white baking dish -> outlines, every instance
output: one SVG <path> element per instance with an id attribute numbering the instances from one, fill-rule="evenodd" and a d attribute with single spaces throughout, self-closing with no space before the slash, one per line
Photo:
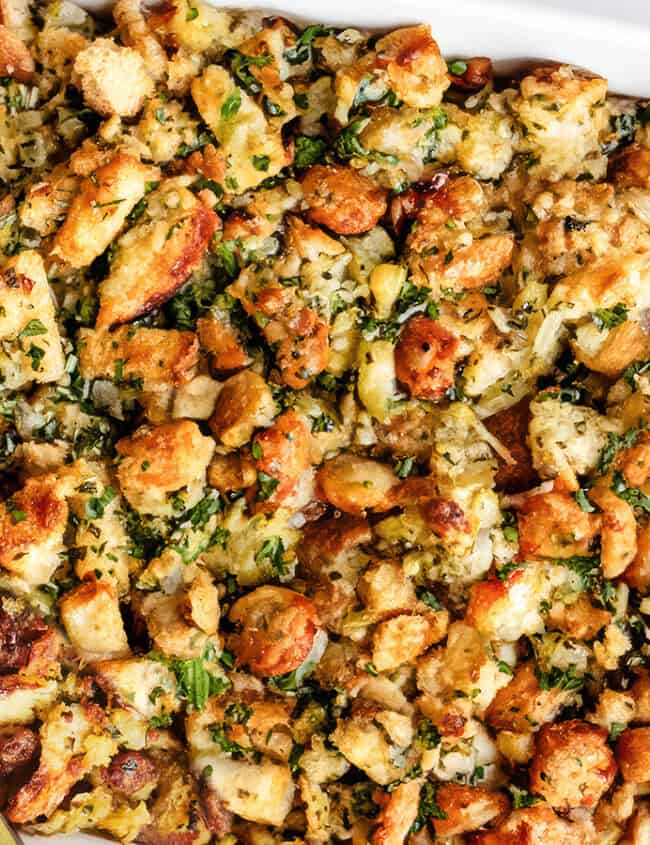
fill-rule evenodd
<path id="1" fill-rule="evenodd" d="M 650 0 L 628 0 L 625 9 L 626 20 L 616 19 L 616 4 L 611 0 L 582 2 L 583 8 L 599 8 L 600 14 L 577 12 L 560 6 L 570 0 L 552 0 L 555 6 L 547 6 L 533 0 L 462 0 L 453 4 L 445 0 L 403 0 L 394 4 L 380 3 L 375 0 L 328 0 L 326 6 L 317 0 L 263 0 L 263 10 L 282 14 L 298 22 L 317 22 L 373 29 L 385 29 L 404 24 L 423 22 L 430 24 L 444 54 L 450 57 L 487 55 L 497 61 L 497 68 L 504 72 L 535 59 L 563 61 L 587 68 L 607 77 L 612 91 L 638 97 L 650 97 Z M 97 836 L 73 834 L 46 838 L 23 836 L 24 843 L 60 845 L 92 845 L 105 840 Z M 78 0 L 79 4 L 90 11 L 105 12 L 110 9 L 110 0 Z M 233 0 L 226 5 L 244 8 L 260 8 L 260 4 L 246 0 Z"/>
<path id="2" fill-rule="evenodd" d="M 616 17 L 619 3 L 614 0 L 547 0 L 552 6 L 538 0 L 446 0 L 401 0 L 392 4 L 375 0 L 330 0 L 325 4 L 317 0 L 244 0 L 231 0 L 220 5 L 259 8 L 283 14 L 300 22 L 318 22 L 381 29 L 403 24 L 421 22 L 429 22 L 445 56 L 487 55 L 499 62 L 503 70 L 524 60 L 543 59 L 569 62 L 608 77 L 611 92 L 650 98 L 650 0 L 621 0 L 626 20 Z M 76 0 L 88 10 L 108 10 L 111 0 Z M 590 12 L 575 11 L 577 5 Z"/>

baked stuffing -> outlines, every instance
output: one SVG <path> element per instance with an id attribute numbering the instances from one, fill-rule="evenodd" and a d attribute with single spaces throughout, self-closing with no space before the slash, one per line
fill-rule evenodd
<path id="1" fill-rule="evenodd" d="M 516 80 L 496 78 L 486 57 L 444 59 L 429 26 L 409 26 L 380 36 L 214 7 L 197 0 L 116 0 L 112 19 L 94 19 L 73 3 L 0 0 L 0 802 L 9 821 L 33 834 L 91 831 L 140 845 L 328 845 L 644 845 L 650 835 L 650 105 L 607 94 L 607 80 L 566 65 L 533 66 Z"/>

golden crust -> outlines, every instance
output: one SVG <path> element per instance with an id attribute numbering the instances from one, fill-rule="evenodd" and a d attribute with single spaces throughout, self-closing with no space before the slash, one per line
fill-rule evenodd
<path id="1" fill-rule="evenodd" d="M 72 491 L 71 475 L 64 469 L 60 474 L 54 473 L 28 479 L 24 487 L 15 493 L 11 498 L 0 503 L 0 566 L 31 584 L 43 584 L 48 582 L 52 574 L 59 564 L 59 554 L 63 549 L 63 536 L 67 524 L 68 508 L 66 497 Z"/>
<path id="2" fill-rule="evenodd" d="M 621 734 L 616 747 L 617 759 L 623 779 L 627 782 L 638 784 L 647 782 L 650 778 L 650 728 L 644 727 L 627 729 Z"/>
<path id="3" fill-rule="evenodd" d="M 364 233 L 373 228 L 386 211 L 387 206 L 385 195 L 372 181 L 348 167 L 316 165 L 308 170 L 302 180 L 304 199 L 308 207 L 308 217 L 314 222 L 325 226 L 337 234 L 352 235 Z"/>
<path id="4" fill-rule="evenodd" d="M 127 656 L 130 652 L 120 612 L 117 591 L 111 582 L 90 580 L 64 595 L 59 607 L 62 623 L 71 642 L 79 654 L 89 660 L 106 659 L 114 659 Z"/>
<path id="5" fill-rule="evenodd" d="M 119 47 L 111 39 L 98 38 L 77 55 L 74 64 L 74 73 L 79 82 L 86 103 L 97 112 L 105 116 L 117 115 L 125 117 L 134 117 L 142 107 L 145 97 L 152 92 L 153 87 L 143 59 L 136 51 L 128 47 Z"/>
<path id="6" fill-rule="evenodd" d="M 28 48 L 21 39 L 5 26 L 0 25 L 0 75 L 9 76 L 20 82 L 27 83 L 32 80 L 35 69 L 34 60 Z"/>
<path id="7" fill-rule="evenodd" d="M 637 845 L 648 833 L 650 694 L 642 623 L 650 608 L 650 364 L 650 129 L 641 103 L 607 95 L 605 80 L 566 65 L 532 67 L 520 79 L 495 86 L 488 57 L 445 61 L 428 25 L 375 35 L 317 26 L 302 30 L 282 18 L 212 7 L 201 0 L 116 0 L 112 30 L 72 5 L 0 0 L 0 185 L 0 451 L 0 809 L 33 834 L 94 830 L 140 845 L 282 842 L 429 845 L 432 839 L 488 845 Z"/>
<path id="8" fill-rule="evenodd" d="M 82 330 L 79 334 L 79 365 L 81 374 L 86 378 L 101 378 L 115 380 L 117 365 L 119 372 L 119 380 L 142 379 L 143 390 L 151 390 L 162 385 L 176 386 L 187 383 L 195 373 L 199 357 L 198 341 L 193 332 L 146 328 L 119 327 L 113 332 L 102 330 Z"/>
<path id="9" fill-rule="evenodd" d="M 530 768 L 530 784 L 533 791 L 543 796 L 555 809 L 570 809 L 576 807 L 594 807 L 610 786 L 616 774 L 617 766 L 613 753 L 607 745 L 607 731 L 578 720 L 573 720 L 544 726 L 538 735 L 535 754 Z"/>
<path id="10" fill-rule="evenodd" d="M 166 495 L 201 481 L 214 451 L 214 443 L 211 438 L 203 436 L 197 424 L 186 419 L 155 426 L 142 426 L 132 436 L 120 439 L 116 445 L 116 450 L 121 459 L 117 472 L 117 476 L 123 493 L 132 506 L 144 512 L 154 512 L 166 500 Z"/>
<path id="11" fill-rule="evenodd" d="M 94 174 L 82 181 L 79 193 L 72 202 L 63 225 L 56 235 L 51 254 L 73 267 L 78 268 L 86 266 L 105 250 L 122 227 L 127 217 L 144 194 L 147 181 L 155 180 L 158 175 L 157 168 L 144 165 L 129 153 L 119 152 L 110 162 L 98 168 Z"/>
<path id="12" fill-rule="evenodd" d="M 540 688 L 532 663 L 528 662 L 518 667 L 513 678 L 508 685 L 498 690 L 486 713 L 487 723 L 496 730 L 507 730 L 519 733 L 536 731 L 545 723 L 553 720 L 571 696 L 558 688 L 544 690 Z"/>
<path id="13" fill-rule="evenodd" d="M 260 587 L 238 600 L 231 609 L 230 620 L 242 628 L 235 639 L 237 659 L 239 664 L 249 667 L 254 674 L 263 677 L 283 674 L 297 669 L 304 661 L 312 649 L 319 622 L 315 607 L 308 599 L 293 591 L 268 585 Z"/>
<path id="14" fill-rule="evenodd" d="M 0 382 L 4 388 L 17 389 L 31 382 L 49 382 L 58 380 L 63 375 L 64 359 L 59 329 L 55 319 L 55 309 L 42 258 L 36 251 L 28 250 L 11 258 L 0 268 L 0 298 L 2 305 L 0 312 Z"/>
<path id="15" fill-rule="evenodd" d="M 97 327 L 108 327 L 133 320 L 162 305 L 185 283 L 192 272 L 198 268 L 218 223 L 217 215 L 198 201 L 187 189 L 170 187 L 162 198 L 163 209 L 158 218 L 138 224 L 119 241 L 116 255 L 109 276 L 100 285 L 100 307 L 97 319 Z"/>

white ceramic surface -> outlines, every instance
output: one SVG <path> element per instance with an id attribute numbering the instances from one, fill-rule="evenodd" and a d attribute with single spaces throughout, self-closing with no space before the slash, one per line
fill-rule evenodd
<path id="1" fill-rule="evenodd" d="M 316 0 L 231 0 L 221 5 L 257 8 L 283 13 L 299 21 L 352 25 L 368 28 L 384 28 L 404 23 L 429 22 L 446 56 L 488 55 L 495 59 L 507 62 L 539 58 L 570 62 L 608 77 L 611 91 L 650 98 L 650 0 L 507 0 L 402 0 L 392 3 L 369 0 L 330 0 L 326 3 Z M 107 9 L 112 0 L 76 0 L 89 9 Z"/>
<path id="2" fill-rule="evenodd" d="M 329 0 L 325 5 L 319 0 L 233 0 L 222 5 L 262 9 L 282 13 L 299 22 L 319 22 L 375 29 L 383 29 L 407 23 L 428 22 L 446 57 L 490 55 L 503 69 L 529 59 L 547 59 L 570 62 L 608 77 L 611 90 L 624 94 L 650 98 L 650 0 L 489 0 L 402 0 L 394 4 L 372 0 Z M 52 837 L 22 837 L 27 845 L 97 845 L 105 839 L 80 834 Z M 76 0 L 87 10 L 106 11 L 111 5 L 110 0 Z"/>

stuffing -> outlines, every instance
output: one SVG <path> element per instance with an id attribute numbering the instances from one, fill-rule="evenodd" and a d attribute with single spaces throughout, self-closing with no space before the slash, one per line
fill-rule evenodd
<path id="1" fill-rule="evenodd" d="M 372 181 L 348 167 L 327 167 L 316 165 L 308 170 L 303 179 L 301 185 L 309 219 L 342 235 L 359 235 L 373 228 L 386 211 L 386 201 L 384 193 L 377 188 Z"/>
<path id="2" fill-rule="evenodd" d="M 226 159 L 225 183 L 241 191 L 255 187 L 266 178 L 274 176 L 285 166 L 291 163 L 292 151 L 284 147 L 280 129 L 268 123 L 262 110 L 246 91 L 237 87 L 233 79 L 225 69 L 216 65 L 210 65 L 192 82 L 191 91 L 193 99 L 202 117 L 214 134 Z"/>
<path id="3" fill-rule="evenodd" d="M 108 277 L 101 283 L 99 295 L 100 307 L 97 319 L 97 327 L 108 327 L 135 319 L 160 306 L 173 295 L 199 266 L 218 224 L 218 219 L 215 213 L 200 203 L 190 191 L 171 180 L 161 184 L 157 191 L 149 196 L 144 214 L 140 221 L 119 239 Z"/>
<path id="4" fill-rule="evenodd" d="M 41 617 L 34 613 L 23 602 L 4 595 L 0 600 L 0 725 L 28 724 L 47 710 L 56 699 L 60 674 L 60 662 L 61 640 L 57 632 L 48 626 Z"/>
<path id="5" fill-rule="evenodd" d="M 364 572 L 357 585 L 358 592 L 368 610 L 377 618 L 387 617 L 397 613 L 414 609 L 417 603 L 417 599 L 414 582 L 407 574 L 403 566 L 398 561 L 381 561 Z M 361 530 L 366 527 L 362 523 Z"/>
<path id="6" fill-rule="evenodd" d="M 69 509 L 66 499 L 73 491 L 76 479 L 76 472 L 63 468 L 59 473 L 47 474 L 28 479 L 24 487 L 0 504 L 0 566 L 31 585 L 39 585 L 47 583 L 60 563 L 60 555 L 64 550 L 63 537 L 67 525 Z"/>
<path id="7" fill-rule="evenodd" d="M 239 498 L 228 510 L 221 525 L 223 539 L 204 553 L 203 557 L 209 568 L 233 574 L 242 587 L 260 584 L 279 574 L 285 576 L 292 571 L 295 560 L 295 547 L 301 533 L 289 522 L 290 510 L 281 507 L 269 515 L 261 513 L 251 518 L 245 514 L 245 501 Z"/>
<path id="8" fill-rule="evenodd" d="M 559 479 L 570 487 L 577 485 L 577 476 L 587 474 L 596 467 L 600 454 L 606 443 L 608 432 L 619 433 L 619 423 L 610 420 L 590 408 L 560 401 L 552 392 L 541 394 L 538 400 L 530 404 L 529 440 L 534 466 L 541 478 Z"/>
<path id="9" fill-rule="evenodd" d="M 650 778 L 650 728 L 630 728 L 621 734 L 616 747 L 616 755 L 623 780 L 629 783 L 646 783 Z"/>
<path id="10" fill-rule="evenodd" d="M 568 691 L 555 687 L 547 690 L 540 687 L 533 663 L 527 662 L 518 666 L 511 681 L 498 690 L 487 711 L 486 717 L 488 724 L 495 729 L 520 733 L 534 732 L 547 722 L 552 722 L 561 710 L 571 702 L 574 696 Z"/>
<path id="11" fill-rule="evenodd" d="M 77 190 L 79 181 L 76 175 L 70 172 L 67 166 L 57 166 L 44 180 L 33 185 L 29 188 L 24 199 L 19 208 L 19 216 L 22 224 L 36 230 L 42 236 L 53 234 L 61 220 L 65 215 Z"/>
<path id="12" fill-rule="evenodd" d="M 104 116 L 117 115 L 123 117 L 134 117 L 141 110 L 144 100 L 152 91 L 152 84 L 143 59 L 138 52 L 129 47 L 119 47 L 113 40 L 98 38 L 78 54 L 74 64 L 74 75 L 78 80 L 85 102 L 88 106 Z"/>
<path id="13" fill-rule="evenodd" d="M 357 715 L 339 720 L 336 728 L 332 735 L 332 739 L 338 749 L 349 762 L 361 769 L 373 780 L 383 785 L 402 778 L 403 771 L 397 762 L 400 755 L 396 752 L 400 745 L 399 741 L 393 742 L 389 733 L 371 711 L 367 714 L 361 710 Z M 382 716 L 381 712 L 377 715 Z"/>
<path id="14" fill-rule="evenodd" d="M 163 717 L 178 710 L 180 706 L 176 696 L 176 680 L 174 674 L 163 662 L 145 657 L 130 657 L 123 659 L 101 661 L 93 664 L 93 672 L 98 684 L 105 690 L 109 698 L 122 706 L 130 709 L 143 718 L 149 720 Z"/>
<path id="15" fill-rule="evenodd" d="M 54 382 L 63 375 L 64 359 L 59 330 L 55 320 L 55 309 L 52 292 L 48 283 L 44 264 L 39 254 L 34 251 L 25 251 L 10 259 L 0 268 L 0 340 L 0 385 L 6 389 L 17 389 L 31 382 Z"/>
<path id="16" fill-rule="evenodd" d="M 104 164 L 81 182 L 79 193 L 72 201 L 63 224 L 56 234 L 51 254 L 74 268 L 80 268 L 88 265 L 106 249 L 121 229 L 126 219 L 145 192 L 147 182 L 156 180 L 159 174 L 157 168 L 144 165 L 127 152 L 118 152 L 108 163 Z"/>
<path id="17" fill-rule="evenodd" d="M 64 596 L 60 604 L 61 620 L 70 641 L 84 659 L 90 661 L 126 657 L 130 651 L 120 611 L 118 596 L 115 587 L 108 582 L 91 580 L 84 583 Z"/>
<path id="18" fill-rule="evenodd" d="M 650 723 L 650 676 L 646 675 L 640 675 L 634 682 L 630 690 L 632 696 L 634 701 L 634 721 L 642 723 Z"/>
<path id="19" fill-rule="evenodd" d="M 35 70 L 34 60 L 27 46 L 18 36 L 5 26 L 0 25 L 0 75 L 14 78 L 18 81 L 24 83 L 31 81 Z"/>
<path id="20" fill-rule="evenodd" d="M 117 383 L 142 380 L 142 390 L 154 390 L 165 385 L 178 386 L 190 381 L 198 365 L 199 351 L 197 338 L 192 332 L 146 328 L 119 327 L 114 332 L 89 330 L 82 330 L 79 334 L 79 372 L 86 378 L 108 379 Z"/>
<path id="21" fill-rule="evenodd" d="M 592 549 L 600 528 L 600 519 L 597 514 L 583 511 L 572 497 L 564 493 L 549 492 L 537 494 L 526 498 L 518 513 L 519 541 L 521 553 L 527 557 L 546 558 L 570 558 L 576 555 L 588 555 Z"/>
<path id="22" fill-rule="evenodd" d="M 646 103 L 608 93 L 606 79 L 569 65 L 531 63 L 517 78 L 498 78 L 488 56 L 445 57 L 432 24 L 375 33 L 215 6 L 206 0 L 116 0 L 107 23 L 74 4 L 0 0 L 0 812 L 29 836 L 87 832 L 142 845 L 328 845 L 432 845 L 646 845 L 650 702 L 646 616 L 650 613 L 650 116 Z"/>
<path id="23" fill-rule="evenodd" d="M 526 131 L 520 145 L 521 150 L 528 153 L 530 162 L 529 170 L 534 175 L 553 180 L 568 176 L 575 178 L 586 172 L 597 178 L 602 175 L 605 163 L 599 147 L 600 136 L 606 127 L 605 97 L 608 83 L 601 77 L 584 75 L 568 66 L 539 67 L 521 81 L 519 97 L 511 104 Z"/>
<path id="24" fill-rule="evenodd" d="M 390 509 L 393 504 L 391 493 L 400 481 L 390 468 L 376 461 L 361 458 L 349 453 L 343 453 L 337 457 L 325 462 L 317 474 L 317 484 L 324 499 L 337 508 L 349 514 L 360 515 L 368 509 L 382 512 Z"/>
<path id="25" fill-rule="evenodd" d="M 248 369 L 227 379 L 218 396 L 214 412 L 210 420 L 210 428 L 215 437 L 229 448 L 237 448 L 249 440 L 256 429 L 270 425 L 275 413 L 275 405 L 271 391 L 264 379 L 253 371 Z"/>
<path id="26" fill-rule="evenodd" d="M 446 632 L 449 617 L 445 610 L 436 614 L 418 615 L 401 614 L 378 624 L 374 632 L 372 642 L 372 662 L 378 672 L 394 670 L 402 664 L 414 661 L 432 645 L 442 639 Z"/>
<path id="27" fill-rule="evenodd" d="M 442 784 L 436 793 L 436 801 L 445 817 L 434 820 L 433 825 L 437 835 L 447 836 L 469 832 L 481 828 L 506 812 L 508 808 L 508 800 L 504 795 L 475 786 L 463 786 L 456 784 Z"/>
<path id="28" fill-rule="evenodd" d="M 319 620 L 314 605 L 303 596 L 288 589 L 268 585 L 254 590 L 234 603 L 230 613 L 230 620 L 242 629 L 233 640 L 238 663 L 249 667 L 254 674 L 262 677 L 283 674 L 295 670 L 305 661 L 312 651 L 318 631 Z"/>
<path id="29" fill-rule="evenodd" d="M 112 9 L 112 14 L 119 31 L 122 43 L 135 49 L 144 59 L 146 71 L 151 78 L 158 82 L 165 76 L 167 69 L 167 60 L 162 46 L 154 36 L 149 28 L 141 7 L 137 0 L 117 0 Z"/>
<path id="30" fill-rule="evenodd" d="M 135 129 L 135 135 L 150 151 L 152 160 L 158 165 L 172 160 L 182 144 L 191 145 L 196 135 L 196 122 L 188 112 L 184 111 L 180 102 L 161 97 L 151 97 L 146 100 L 141 117 Z"/>
<path id="31" fill-rule="evenodd" d="M 169 513 L 174 508 L 169 494 L 181 494 L 183 510 L 197 503 L 203 491 L 206 471 L 214 450 L 214 443 L 211 438 L 202 435 L 197 424 L 185 419 L 157 426 L 144 426 L 137 430 L 132 437 L 121 439 L 116 445 L 117 453 L 122 459 L 117 470 L 117 475 L 122 492 L 132 506 L 143 513 Z"/>
<path id="32" fill-rule="evenodd" d="M 7 813 L 10 820 L 15 823 L 34 821 L 40 816 L 49 816 L 64 798 L 69 790 L 89 772 L 92 767 L 106 765 L 115 751 L 115 742 L 107 731 L 103 714 L 98 705 L 60 704 L 50 710 L 40 730 L 41 754 L 38 768 L 31 778 L 11 799 Z"/>
<path id="33" fill-rule="evenodd" d="M 294 492 L 301 478 L 310 465 L 309 445 L 309 436 L 306 418 L 293 410 L 288 410 L 276 418 L 271 426 L 255 434 L 251 444 L 251 454 L 256 472 L 256 483 L 247 495 L 253 512 L 270 512 L 274 510 Z"/>
<path id="34" fill-rule="evenodd" d="M 372 845 L 401 845 L 407 836 L 417 816 L 420 796 L 421 784 L 418 779 L 401 784 L 387 797 L 377 820 L 377 826 L 372 834 L 371 841 Z"/>
<path id="35" fill-rule="evenodd" d="M 544 725 L 537 736 L 536 749 L 530 772 L 530 785 L 532 790 L 541 795 L 556 809 L 569 809 L 579 807 L 593 807 L 610 786 L 616 774 L 617 766 L 614 756 L 607 744 L 607 732 L 602 729 L 577 720 Z"/>

